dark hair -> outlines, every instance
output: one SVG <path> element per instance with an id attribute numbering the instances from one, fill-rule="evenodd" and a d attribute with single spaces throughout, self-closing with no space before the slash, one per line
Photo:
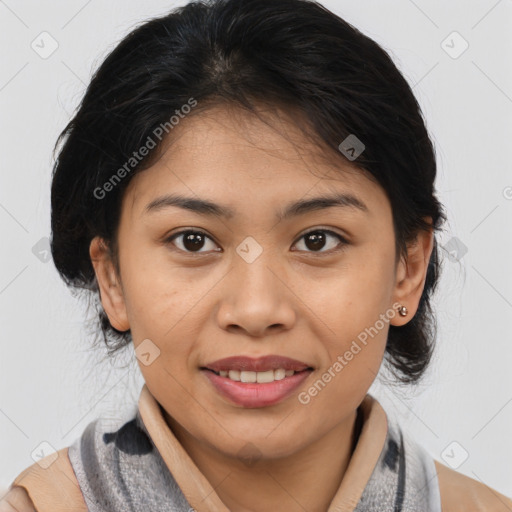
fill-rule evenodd
<path id="1" fill-rule="evenodd" d="M 192 101 L 199 105 L 188 114 L 193 115 L 217 105 L 234 104 L 255 113 L 255 104 L 284 107 L 285 112 L 297 112 L 308 121 L 300 128 L 314 136 L 341 159 L 348 160 L 338 147 L 352 133 L 366 146 L 354 164 L 384 189 L 392 205 L 397 261 L 420 230 L 439 229 L 446 217 L 435 195 L 436 159 L 419 105 L 410 87 L 387 53 L 375 42 L 319 4 L 306 0 L 206 0 L 187 4 L 162 17 L 150 19 L 129 33 L 107 57 L 95 73 L 76 113 L 58 138 L 55 149 L 63 142 L 54 166 L 51 199 L 52 254 L 55 265 L 66 284 L 76 290 L 86 290 L 96 297 L 101 330 L 97 331 L 111 355 L 132 341 L 130 331 L 121 332 L 112 327 L 99 301 L 98 287 L 89 254 L 90 241 L 97 235 L 103 238 L 117 261 L 116 236 L 123 192 L 135 174 L 149 167 L 162 145 L 155 133 L 160 133 L 162 125 L 169 132 L 171 117 Z M 389 368 L 400 383 L 415 383 L 423 375 L 431 359 L 436 335 L 436 322 L 429 302 L 439 277 L 438 245 L 435 240 L 418 311 L 408 323 L 400 327 L 390 325 L 385 357 Z M 150 137 L 157 146 L 128 170 L 126 164 L 137 150 L 148 143 Z M 111 182 L 107 199 L 98 198 L 98 191 Z M 432 217 L 432 225 L 424 219 Z"/>

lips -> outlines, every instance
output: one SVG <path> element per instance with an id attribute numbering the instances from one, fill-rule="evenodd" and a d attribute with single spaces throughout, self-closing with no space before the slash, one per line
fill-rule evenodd
<path id="1" fill-rule="evenodd" d="M 201 371 L 217 392 L 232 403 L 245 408 L 255 408 L 271 406 L 283 401 L 292 395 L 313 372 L 314 368 L 304 362 L 278 355 L 271 355 L 258 358 L 252 358 L 244 356 L 234 356 L 218 360 L 201 367 Z"/>
<path id="2" fill-rule="evenodd" d="M 215 372 L 235 370 L 240 371 L 263 372 L 276 369 L 292 370 L 296 372 L 300 372 L 307 369 L 312 369 L 312 366 L 304 362 L 282 356 L 274 355 L 269 355 L 258 358 L 252 358 L 244 356 L 234 356 L 218 360 L 207 364 L 203 368 Z"/>

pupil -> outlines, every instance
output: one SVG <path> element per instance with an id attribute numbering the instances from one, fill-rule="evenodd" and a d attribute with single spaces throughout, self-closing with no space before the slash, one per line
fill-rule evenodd
<path id="1" fill-rule="evenodd" d="M 201 249 L 204 242 L 204 238 L 202 234 L 198 233 L 189 232 L 184 238 L 184 242 L 183 243 L 186 249 L 189 250 Z"/>
<path id="2" fill-rule="evenodd" d="M 309 234 L 308 234 L 306 238 L 306 246 L 310 249 L 321 249 L 325 243 L 325 234 L 321 232 L 313 232 Z"/>
<path id="3" fill-rule="evenodd" d="M 189 232 L 184 238 L 184 245 L 187 250 L 193 250 L 201 249 L 204 244 L 204 236 L 200 233 Z M 306 245 L 308 249 L 315 250 L 322 249 L 325 243 L 325 234 L 321 232 L 313 232 L 308 234 L 306 238 Z"/>

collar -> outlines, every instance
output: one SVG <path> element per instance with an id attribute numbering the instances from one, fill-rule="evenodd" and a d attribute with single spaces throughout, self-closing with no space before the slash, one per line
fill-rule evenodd
<path id="1" fill-rule="evenodd" d="M 147 430 L 167 467 L 172 474 L 188 502 L 196 510 L 202 512 L 230 512 L 220 499 L 212 486 L 190 457 L 167 424 L 164 418 L 159 404 L 149 390 L 145 383 L 140 394 L 138 405 L 141 417 Z M 384 447 L 388 430 L 387 416 L 379 402 L 368 393 L 359 406 L 363 421 L 360 435 L 344 476 L 327 512 L 352 512 L 356 507 L 370 478 Z"/>

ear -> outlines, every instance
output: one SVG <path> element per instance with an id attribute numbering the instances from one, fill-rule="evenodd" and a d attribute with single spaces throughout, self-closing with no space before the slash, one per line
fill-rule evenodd
<path id="1" fill-rule="evenodd" d="M 112 326 L 120 331 L 127 331 L 130 327 L 128 320 L 124 298 L 124 295 L 119 277 L 118 277 L 108 248 L 100 237 L 95 237 L 91 242 L 89 251 L 91 260 L 94 268 L 99 288 L 102 305 L 107 315 Z"/>
<path id="2" fill-rule="evenodd" d="M 397 313 L 390 321 L 391 325 L 400 326 L 406 324 L 413 318 L 418 308 L 419 303 L 424 287 L 431 254 L 433 249 L 434 237 L 433 227 L 428 231 L 420 231 L 414 241 L 407 245 L 407 258 L 401 258 L 398 264 L 396 272 L 396 281 L 393 296 L 393 304 L 397 303 L 407 308 L 408 312 L 407 316 L 402 316 Z M 426 219 L 431 225 L 432 219 L 428 216 Z"/>

